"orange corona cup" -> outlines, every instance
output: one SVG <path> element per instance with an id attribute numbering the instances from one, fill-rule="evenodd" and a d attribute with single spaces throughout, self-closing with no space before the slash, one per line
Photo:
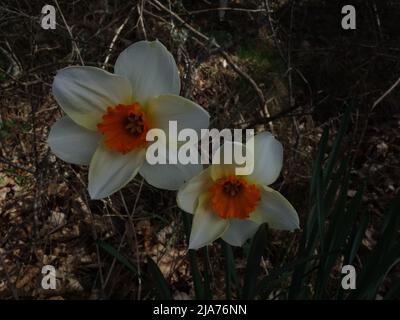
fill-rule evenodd
<path id="1" fill-rule="evenodd" d="M 299 219 L 296 211 L 286 198 L 268 186 L 278 178 L 282 167 L 283 151 L 282 145 L 269 132 L 262 132 L 251 138 L 245 146 L 236 142 L 226 143 L 214 154 L 220 159 L 230 149 L 233 153 L 235 148 L 246 150 L 246 154 L 253 155 L 253 171 L 245 175 L 239 175 L 237 169 L 242 166 L 235 163 L 213 163 L 208 167 L 181 187 L 177 197 L 178 206 L 184 211 L 194 214 L 189 242 L 189 249 L 196 249 L 209 244 L 220 237 L 231 245 L 240 246 L 255 233 L 261 224 L 266 223 L 272 228 L 287 230 L 293 230 L 299 227 Z"/>
<path id="2" fill-rule="evenodd" d="M 97 125 L 98 130 L 105 136 L 104 143 L 111 149 L 119 152 L 122 154 L 126 154 L 134 149 L 146 145 L 146 135 L 149 129 L 149 122 L 145 115 L 141 110 L 139 103 L 134 103 L 130 105 L 118 105 L 114 107 L 107 107 L 107 113 L 103 115 L 102 122 Z"/>

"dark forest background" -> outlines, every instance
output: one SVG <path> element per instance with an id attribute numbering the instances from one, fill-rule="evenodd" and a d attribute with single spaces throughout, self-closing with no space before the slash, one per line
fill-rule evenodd
<path id="1" fill-rule="evenodd" d="M 349 256 L 342 252 L 331 261 L 320 255 L 302 270 L 296 263 L 316 252 L 320 254 L 320 242 L 331 243 L 338 231 L 354 225 L 339 248 L 350 250 L 353 263 L 361 273 L 372 265 L 368 282 L 377 284 L 369 293 L 357 298 L 399 298 L 399 267 L 378 269 L 399 259 L 399 207 L 394 207 L 389 219 L 388 210 L 399 192 L 400 170 L 400 75 L 400 1 L 249 0 L 213 1 L 209 0 L 75 1 L 56 1 L 0 0 L 0 298 L 89 299 L 111 298 L 152 299 L 157 295 L 157 273 L 149 260 L 155 261 L 173 298 L 182 299 L 200 297 L 192 263 L 198 264 L 197 276 L 207 281 L 212 298 L 256 297 L 265 299 L 294 298 L 344 298 L 336 292 L 340 282 L 340 267 Z M 214 128 L 252 128 L 272 131 L 284 145 L 284 164 L 281 176 L 274 186 L 292 202 L 300 214 L 302 230 L 290 236 L 284 232 L 268 230 L 256 261 L 255 281 L 266 286 L 255 294 L 239 290 L 248 279 L 249 268 L 248 259 L 253 247 L 250 243 L 243 248 L 230 248 L 227 252 L 220 242 L 199 253 L 188 253 L 182 212 L 176 207 L 175 193 L 157 190 L 137 179 L 124 189 L 122 199 L 118 193 L 104 201 L 89 201 L 86 192 L 87 168 L 62 163 L 49 150 L 46 141 L 50 127 L 62 114 L 51 93 L 51 85 L 56 71 L 67 66 L 84 64 L 112 69 L 117 56 L 128 45 L 142 39 L 160 39 L 173 54 L 179 67 L 182 83 L 182 94 L 209 110 Z M 338 189 L 333 189 L 331 202 L 324 202 L 327 212 L 337 205 L 345 207 L 355 201 L 357 209 L 353 220 L 336 220 L 335 209 L 322 223 L 329 232 L 315 236 L 316 247 L 305 247 L 300 240 L 308 233 L 314 205 L 320 201 L 313 192 L 316 169 L 331 158 L 335 151 L 332 179 L 337 178 Z M 41 269 L 46 263 L 57 267 L 59 289 L 47 292 L 40 287 Z M 56 7 L 57 21 L 56 30 L 41 29 L 41 9 L 46 3 Z M 341 8 L 346 4 L 354 4 L 357 14 L 357 30 L 343 30 Z M 228 291 L 225 271 L 227 260 L 235 275 Z M 291 266 L 269 279 L 272 270 L 277 272 L 281 266 Z M 134 216 L 129 216 L 135 203 Z M 384 229 L 389 224 L 394 230 Z"/>

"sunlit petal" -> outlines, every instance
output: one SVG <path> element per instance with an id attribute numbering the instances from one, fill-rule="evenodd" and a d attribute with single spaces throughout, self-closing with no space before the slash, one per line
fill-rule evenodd
<path id="1" fill-rule="evenodd" d="M 211 243 L 222 235 L 229 226 L 229 220 L 220 219 L 216 214 L 212 212 L 208 195 L 203 195 L 199 197 L 199 202 L 194 215 L 193 218 L 192 226 L 189 243 L 189 249 L 198 249 Z"/>
<path id="2" fill-rule="evenodd" d="M 127 77 L 131 83 L 133 95 L 136 101 L 140 102 L 145 106 L 149 99 L 162 94 L 172 94 L 179 95 L 180 91 L 180 80 L 177 66 L 173 57 L 169 51 L 165 47 L 162 43 L 157 40 L 155 41 L 140 41 L 133 44 L 123 51 L 119 56 L 115 64 L 115 73 Z"/>
<path id="3" fill-rule="evenodd" d="M 91 67 L 76 66 L 66 68 L 59 71 L 55 77 L 53 84 L 53 93 L 58 103 L 67 115 L 78 124 L 90 130 L 97 130 L 96 125 L 100 122 L 103 112 L 110 106 L 114 106 L 118 104 L 127 104 L 131 102 L 132 96 L 129 81 L 124 77 L 112 74 L 99 68 Z"/>
<path id="4" fill-rule="evenodd" d="M 189 213 L 194 213 L 196 208 L 198 204 L 198 200 L 201 194 L 208 192 L 208 188 L 213 184 L 213 180 L 211 179 L 210 172 L 210 167 L 209 167 L 194 177 L 183 185 L 178 192 L 177 197 L 177 203 L 180 208 L 185 211 Z"/>
<path id="5" fill-rule="evenodd" d="M 68 117 L 64 116 L 55 123 L 51 128 L 48 139 L 48 143 L 53 153 L 58 157 L 66 162 L 81 165 L 88 165 L 90 162 L 92 157 L 98 146 L 98 142 L 101 137 L 99 133 L 87 129 L 78 125 Z"/>
<path id="6" fill-rule="evenodd" d="M 209 125 L 209 119 L 210 117 L 207 111 L 195 103 L 185 98 L 174 95 L 163 95 L 150 100 L 148 106 L 147 113 L 152 122 L 152 127 L 161 129 L 165 132 L 169 132 L 170 121 L 177 121 L 177 132 L 179 133 L 183 129 L 189 128 L 195 130 L 200 139 L 200 129 L 207 129 Z"/>
<path id="7" fill-rule="evenodd" d="M 89 171 L 89 193 L 92 199 L 100 199 L 108 196 L 122 188 L 132 180 L 139 170 L 145 159 L 145 148 L 134 150 L 124 155 L 109 149 L 102 143 L 100 143 L 91 161 Z"/>
<path id="8" fill-rule="evenodd" d="M 230 225 L 229 227 L 222 236 L 222 239 L 228 243 L 234 246 L 241 246 L 250 238 L 255 234 L 259 227 L 259 224 L 249 220 L 230 219 Z"/>
<path id="9" fill-rule="evenodd" d="M 268 132 L 263 132 L 258 134 L 250 139 L 254 139 L 254 149 L 251 149 L 254 155 L 254 169 L 253 173 L 249 177 L 250 179 L 257 182 L 261 184 L 268 185 L 272 184 L 279 176 L 282 167 L 283 159 L 283 150 L 282 146 L 280 142 L 276 140 L 272 134 Z"/>
<path id="10" fill-rule="evenodd" d="M 259 224 L 267 222 L 269 227 L 277 229 L 286 230 L 293 230 L 299 228 L 299 219 L 298 215 L 296 211 L 286 198 L 277 191 L 270 188 L 265 185 L 261 191 L 261 199 L 260 203 L 258 207 L 253 214 L 249 218 Z"/>

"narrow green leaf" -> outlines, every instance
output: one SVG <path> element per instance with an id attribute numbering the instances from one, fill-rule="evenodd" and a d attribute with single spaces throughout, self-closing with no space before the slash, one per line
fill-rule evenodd
<path id="1" fill-rule="evenodd" d="M 394 264 L 398 263 L 400 248 L 399 236 L 398 232 L 400 225 L 400 216 L 398 213 L 400 210 L 400 194 L 398 194 L 392 204 L 389 210 L 385 215 L 382 229 L 376 245 L 373 249 L 371 253 L 367 256 L 363 265 L 363 269 L 358 278 L 358 287 L 349 296 L 350 299 L 370 299 L 375 298 L 377 292 L 387 272 L 391 269 Z"/>
<path id="2" fill-rule="evenodd" d="M 332 172 L 334 168 L 339 155 L 339 151 L 342 145 L 342 141 L 345 134 L 349 126 L 350 122 L 351 109 L 352 108 L 348 107 L 345 112 L 341 121 L 340 127 L 336 136 L 333 147 L 330 153 L 327 163 L 326 168 L 324 171 L 324 184 L 326 185 L 327 181 L 330 179 Z"/>
<path id="3" fill-rule="evenodd" d="M 311 197 L 315 197 L 316 183 L 316 178 L 322 171 L 322 165 L 327 144 L 329 136 L 329 128 L 325 127 L 323 132 L 319 143 L 318 146 L 316 157 L 313 164 L 313 171 L 311 179 L 311 186 L 310 193 Z"/>
<path id="4" fill-rule="evenodd" d="M 173 298 L 170 291 L 169 286 L 158 266 L 150 257 L 147 257 L 147 263 L 149 270 L 150 274 L 151 274 L 156 286 L 158 298 L 162 300 L 173 300 Z"/>
<path id="5" fill-rule="evenodd" d="M 325 250 L 325 209 L 322 202 L 322 194 L 321 173 L 318 173 L 316 177 L 316 209 L 317 215 L 319 236 L 320 242 L 321 254 L 324 254 Z"/>
<path id="6" fill-rule="evenodd" d="M 115 257 L 117 261 L 118 261 L 123 265 L 129 270 L 136 273 L 136 269 L 131 262 L 116 249 L 108 243 L 99 240 L 95 242 L 97 243 L 97 244 L 108 253 L 114 257 Z"/>
<path id="7" fill-rule="evenodd" d="M 191 272 L 193 279 L 195 295 L 198 300 L 204 299 L 204 287 L 202 282 L 200 273 L 198 267 L 198 261 L 196 253 L 196 251 L 192 250 L 188 250 L 190 265 Z M 191 238 L 190 237 L 191 225 L 191 221 L 188 213 L 182 211 L 182 217 L 183 219 L 186 236 L 187 239 Z"/>
<path id="8" fill-rule="evenodd" d="M 362 242 L 362 240 L 367 229 L 369 220 L 370 219 L 370 215 L 369 213 L 365 213 L 362 217 L 361 222 L 358 224 L 353 237 L 350 243 L 352 245 L 348 247 L 351 248 L 347 257 L 345 260 L 346 262 L 347 260 L 347 264 L 352 264 L 353 261 L 357 253 Z"/>
<path id="9" fill-rule="evenodd" d="M 222 241 L 221 240 L 224 257 L 225 263 L 225 271 L 226 297 L 227 301 L 232 299 L 232 282 L 237 283 L 235 280 L 236 280 L 236 275 L 233 255 L 232 248 L 229 244 L 224 241 Z"/>
<path id="10" fill-rule="evenodd" d="M 356 215 L 361 201 L 364 190 L 364 186 L 360 187 L 354 200 L 350 203 L 349 208 L 346 208 L 349 179 L 348 173 L 344 178 L 341 188 L 339 197 L 335 203 L 333 213 L 331 217 L 330 226 L 326 240 L 329 253 L 325 258 L 321 259 L 320 266 L 316 283 L 316 288 L 315 299 L 321 299 L 325 298 L 326 291 L 326 287 L 330 278 L 331 272 L 340 255 L 343 255 L 345 250 L 344 246 L 346 241 L 350 234 L 356 219 Z"/>
<path id="11" fill-rule="evenodd" d="M 250 250 L 247 260 L 246 268 L 244 276 L 244 286 L 242 292 L 242 299 L 254 299 L 256 292 L 256 288 L 257 278 L 259 274 L 260 270 L 260 263 L 261 259 L 264 249 L 266 241 L 266 230 L 265 225 L 262 225 L 257 232 L 253 238 L 251 243 Z"/>
<path id="12" fill-rule="evenodd" d="M 397 282 L 392 285 L 392 286 L 386 294 L 385 293 L 384 300 L 390 300 L 399 299 L 400 295 L 400 280 L 398 279 L 397 278 Z"/>
<path id="13" fill-rule="evenodd" d="M 329 185 L 326 192 L 324 196 L 324 204 L 325 208 L 329 209 L 330 208 L 334 209 L 333 203 L 336 198 L 337 194 L 339 190 L 343 184 L 343 181 L 345 176 L 348 171 L 348 166 L 350 161 L 349 157 L 347 157 L 341 161 L 341 164 L 339 168 L 330 181 Z M 329 210 L 329 213 L 332 213 L 333 210 Z"/>
<path id="14" fill-rule="evenodd" d="M 279 289 L 280 284 L 291 274 L 294 269 L 298 266 L 319 258 L 319 255 L 299 259 L 292 262 L 284 265 L 280 267 L 276 268 L 269 272 L 268 276 L 267 276 L 262 279 L 257 287 L 257 294 L 260 294 L 262 292 L 267 293 L 267 294 L 271 292 L 275 289 Z"/>
<path id="15" fill-rule="evenodd" d="M 318 145 L 316 156 L 313 163 L 313 171 L 310 185 L 310 201 L 313 205 L 309 213 L 307 221 L 303 229 L 303 233 L 300 240 L 299 255 L 298 253 L 299 259 L 306 258 L 306 259 L 312 256 L 321 228 L 321 220 L 318 211 L 316 202 L 317 192 L 317 184 L 321 184 L 322 165 L 329 137 L 329 128 L 325 127 Z M 300 298 L 301 294 L 306 290 L 302 290 L 303 284 L 302 276 L 312 267 L 306 263 L 296 266 L 292 279 L 292 282 L 289 291 L 288 299 L 295 299 Z"/>
<path id="16" fill-rule="evenodd" d="M 209 260 L 209 255 L 208 248 L 207 246 L 202 249 L 202 250 L 204 257 L 204 286 L 203 284 L 204 292 L 204 298 L 208 300 L 211 300 L 212 298 L 212 293 L 210 285 L 210 280 L 211 282 L 209 268 L 210 263 Z"/>

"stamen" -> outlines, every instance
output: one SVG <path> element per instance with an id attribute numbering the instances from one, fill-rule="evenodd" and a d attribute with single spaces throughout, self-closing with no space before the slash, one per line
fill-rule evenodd
<path id="1" fill-rule="evenodd" d="M 144 125 L 143 115 L 139 114 L 140 115 L 135 114 L 131 114 L 127 119 L 127 123 L 125 127 L 132 135 L 137 136 L 144 132 Z"/>
<path id="2" fill-rule="evenodd" d="M 243 187 L 240 181 L 228 181 L 224 183 L 223 188 L 224 192 L 228 195 L 232 197 L 234 197 L 239 193 L 242 191 Z"/>
<path id="3" fill-rule="evenodd" d="M 256 185 L 248 183 L 245 178 L 232 175 L 228 177 L 219 179 L 209 189 L 209 191 L 212 195 L 211 204 L 213 209 L 218 216 L 224 219 L 232 218 L 243 219 L 247 219 L 251 213 L 255 210 L 260 200 L 260 191 Z"/>
<path id="4" fill-rule="evenodd" d="M 150 128 L 149 123 L 145 115 L 141 110 L 139 103 L 134 103 L 130 105 L 118 105 L 114 107 L 108 107 L 106 112 L 102 118 L 102 122 L 97 125 L 98 130 L 105 136 L 105 144 L 111 149 L 119 152 L 125 154 L 136 148 L 144 146 L 147 142 L 146 137 L 147 132 Z"/>

